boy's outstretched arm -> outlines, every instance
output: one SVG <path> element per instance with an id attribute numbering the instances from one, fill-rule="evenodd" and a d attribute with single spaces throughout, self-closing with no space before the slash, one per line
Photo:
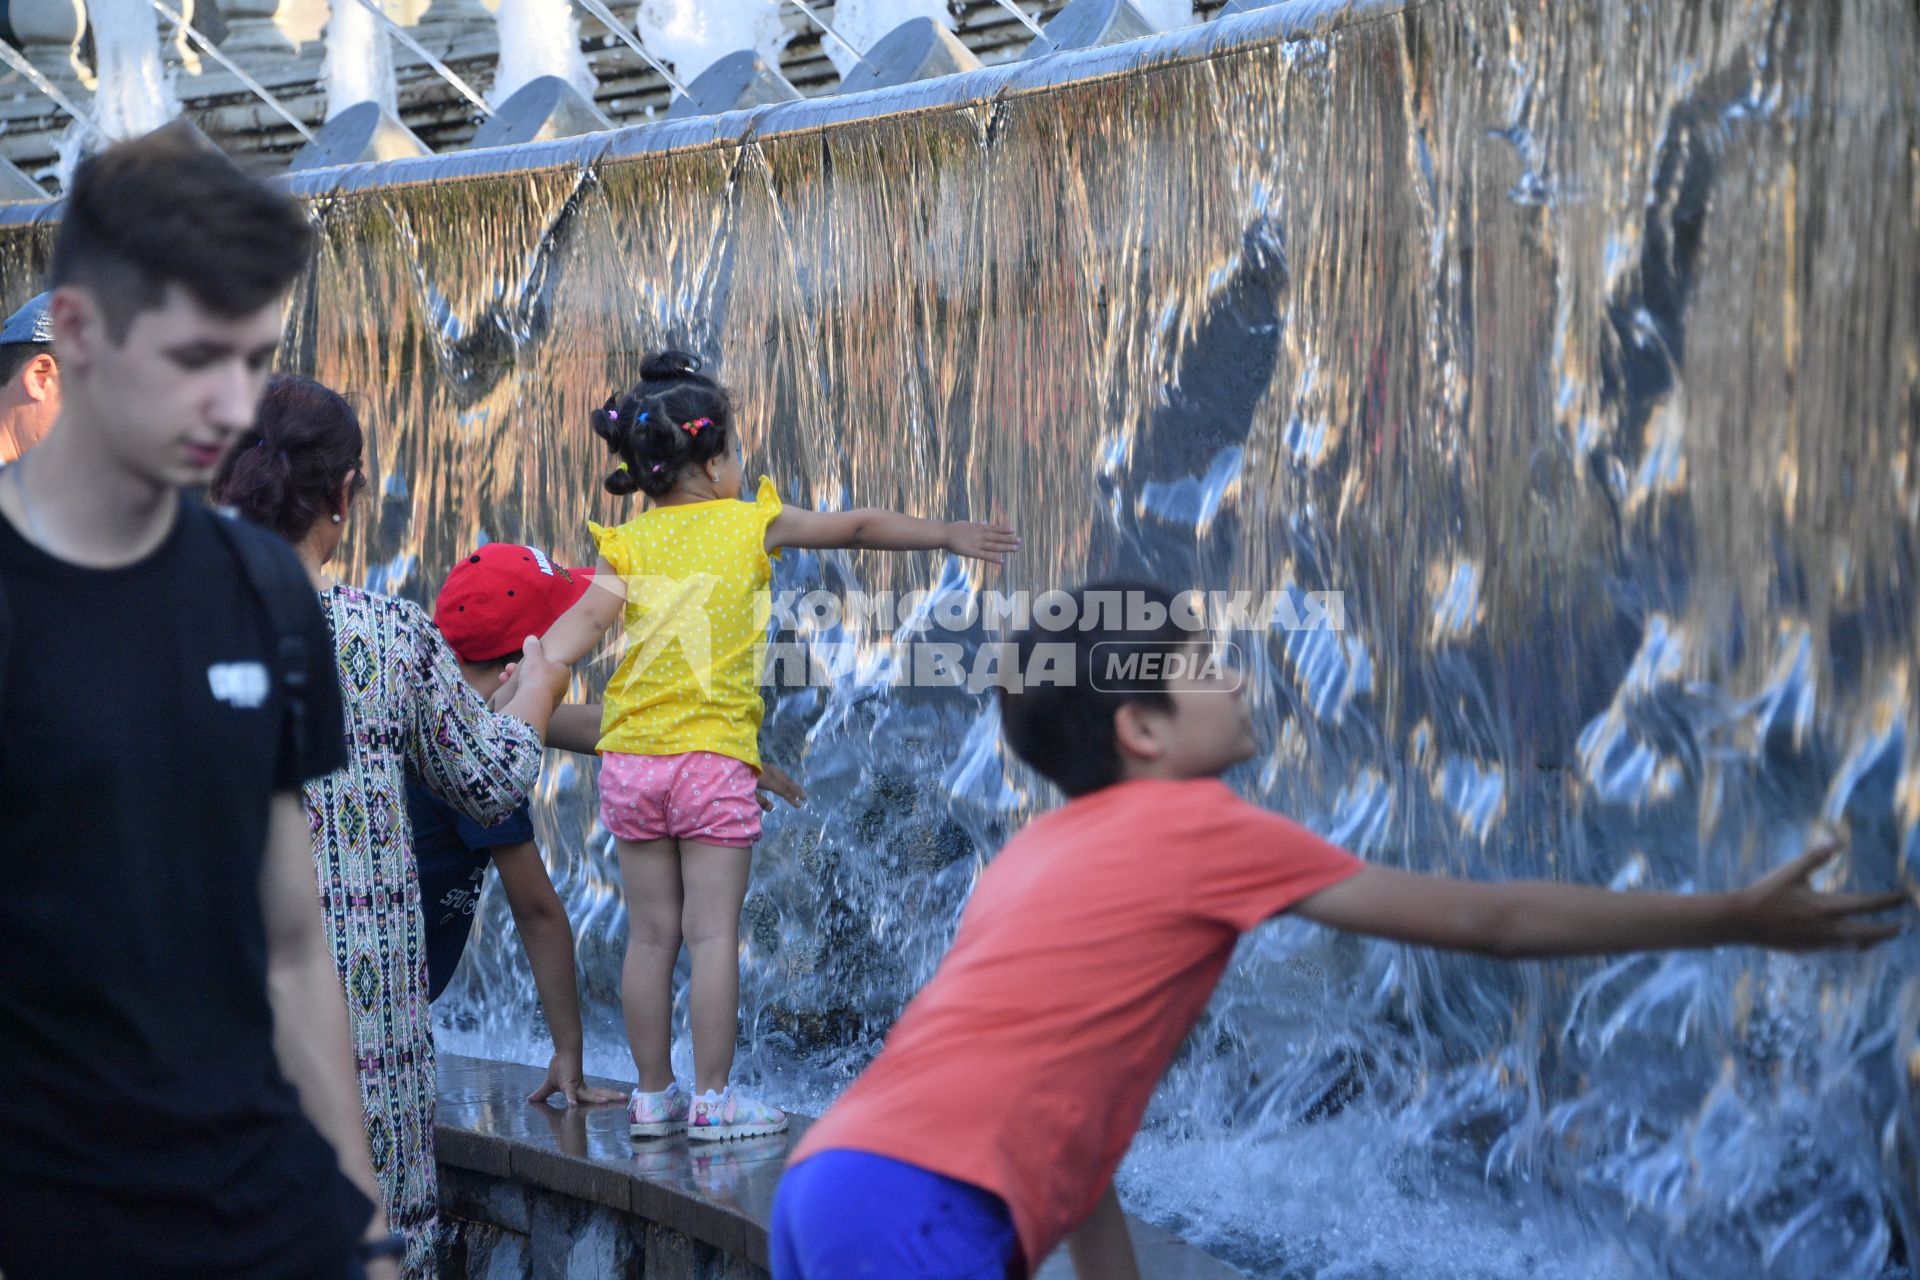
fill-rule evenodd
<path id="1" fill-rule="evenodd" d="M 786 506 L 768 525 L 765 544 L 769 551 L 783 547 L 810 549 L 943 550 L 998 565 L 1022 544 L 1011 527 L 977 522 L 934 522 L 874 508 L 840 512 L 821 512 Z"/>
<path id="2" fill-rule="evenodd" d="M 1067 1246 L 1078 1280 L 1139 1280 L 1140 1275 L 1123 1211 L 1110 1182 L 1099 1203 L 1067 1237 Z"/>
<path id="3" fill-rule="evenodd" d="M 585 1084 L 583 1066 L 583 1035 L 575 967 L 574 937 L 565 910 L 554 888 L 536 844 L 530 841 L 493 848 L 492 856 L 532 970 L 537 991 L 555 1050 L 545 1082 L 527 1100 L 540 1103 L 559 1092 L 570 1105 L 623 1101 L 625 1095 Z"/>
<path id="4" fill-rule="evenodd" d="M 776 766 L 763 761 L 755 792 L 756 799 L 762 809 L 769 812 L 773 808 L 771 796 L 777 796 L 787 801 L 790 806 L 798 808 L 807 803 L 804 791 L 794 779 Z"/>
<path id="5" fill-rule="evenodd" d="M 546 744 L 551 748 L 587 755 L 596 754 L 598 742 L 601 736 L 602 704 L 596 703 L 569 703 L 556 708 L 549 720 Z"/>
<path id="6" fill-rule="evenodd" d="M 1905 893 L 1862 894 L 1822 893 L 1811 888 L 1810 876 L 1838 853 L 1832 844 L 1824 844 L 1806 852 L 1743 889 L 1718 895 L 1623 892 L 1551 881 L 1480 882 L 1439 878 L 1372 866 L 1294 906 L 1294 913 L 1329 927 L 1445 949 L 1470 951 L 1506 958 L 1694 948 L 1741 944 L 1785 951 L 1871 945 L 1899 933 L 1901 924 L 1858 919 L 1901 906 Z"/>

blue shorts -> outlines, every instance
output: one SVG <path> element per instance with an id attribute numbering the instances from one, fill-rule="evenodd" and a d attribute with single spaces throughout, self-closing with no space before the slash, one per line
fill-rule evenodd
<path id="1" fill-rule="evenodd" d="M 907 1163 L 855 1150 L 827 1150 L 789 1169 L 779 1184 L 773 1207 L 770 1248 L 773 1280 L 1017 1280 L 1027 1274 L 1007 1206 L 997 1195 Z"/>

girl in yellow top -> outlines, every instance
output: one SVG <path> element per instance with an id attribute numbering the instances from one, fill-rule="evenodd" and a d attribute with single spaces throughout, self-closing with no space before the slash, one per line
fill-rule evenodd
<path id="1" fill-rule="evenodd" d="M 616 840 L 630 924 L 622 984 L 623 1011 L 640 1082 L 629 1103 L 630 1132 L 657 1137 L 685 1127 L 689 1140 L 706 1141 L 778 1133 L 787 1127 L 784 1114 L 727 1087 L 738 1027 L 738 925 L 760 820 L 755 794 L 771 563 L 781 548 L 943 549 L 996 564 L 1020 544 L 1010 529 L 996 525 L 928 521 L 873 509 L 831 513 L 785 508 L 764 476 L 752 502 L 742 502 L 743 458 L 729 395 L 690 355 L 665 351 L 646 360 L 638 387 L 597 411 L 593 425 L 619 464 L 605 484 L 617 496 L 641 492 L 654 500 L 647 510 L 616 528 L 591 527 L 601 556 L 591 589 L 544 636 L 544 649 L 558 663 L 576 663 L 623 619 L 626 651 L 604 694 L 601 740 L 601 818 Z M 673 966 L 684 939 L 692 965 L 689 995 L 696 1093 L 690 1098 L 675 1080 L 670 1060 Z"/>

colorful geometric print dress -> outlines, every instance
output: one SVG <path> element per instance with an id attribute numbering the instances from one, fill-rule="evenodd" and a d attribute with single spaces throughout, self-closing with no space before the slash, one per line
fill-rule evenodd
<path id="1" fill-rule="evenodd" d="M 483 826 L 503 820 L 529 793 L 538 775 L 543 744 L 529 725 L 491 712 L 462 679 L 456 660 L 427 615 L 416 604 L 337 586 L 320 595 L 333 631 L 352 763 L 306 788 L 318 886 L 328 939 L 345 988 L 372 1161 L 382 1187 L 390 1228 L 408 1235 L 405 1280 L 427 1280 L 435 1274 L 437 1183 L 432 1142 L 436 1090 L 423 919 L 406 799 L 406 770 L 410 764 L 430 789 Z"/>

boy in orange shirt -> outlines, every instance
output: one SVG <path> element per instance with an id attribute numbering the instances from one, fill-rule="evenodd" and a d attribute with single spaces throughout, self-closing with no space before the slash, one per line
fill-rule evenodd
<path id="1" fill-rule="evenodd" d="M 997 1280 L 1028 1275 L 1065 1239 L 1082 1280 L 1136 1280 L 1137 1268 L 1111 1181 L 1158 1081 L 1207 1003 L 1241 933 L 1284 911 L 1351 932 L 1508 958 L 1749 944 L 1785 950 L 1872 945 L 1899 927 L 1854 919 L 1900 906 L 1904 894 L 1820 894 L 1807 882 L 1835 851 L 1816 847 L 1738 892 L 1719 894 L 1624 893 L 1551 881 L 1477 883 L 1369 866 L 1283 818 L 1240 800 L 1217 778 L 1256 747 L 1235 671 L 1152 680 L 1149 655 L 1204 654 L 1206 643 L 1167 614 L 1154 631 L 1026 631 L 1016 640 L 1019 672 L 1031 674 L 1037 645 L 1072 654 L 1072 668 L 1044 686 L 1000 691 L 1007 743 L 1070 798 L 1010 840 L 979 879 L 948 956 L 895 1025 L 880 1056 L 799 1143 L 775 1200 L 771 1250 L 775 1280 L 838 1280 L 853 1276 Z M 1108 593 L 1170 607 L 1173 593 L 1141 584 L 1104 584 L 1077 593 L 1083 619 L 1091 596 Z"/>

